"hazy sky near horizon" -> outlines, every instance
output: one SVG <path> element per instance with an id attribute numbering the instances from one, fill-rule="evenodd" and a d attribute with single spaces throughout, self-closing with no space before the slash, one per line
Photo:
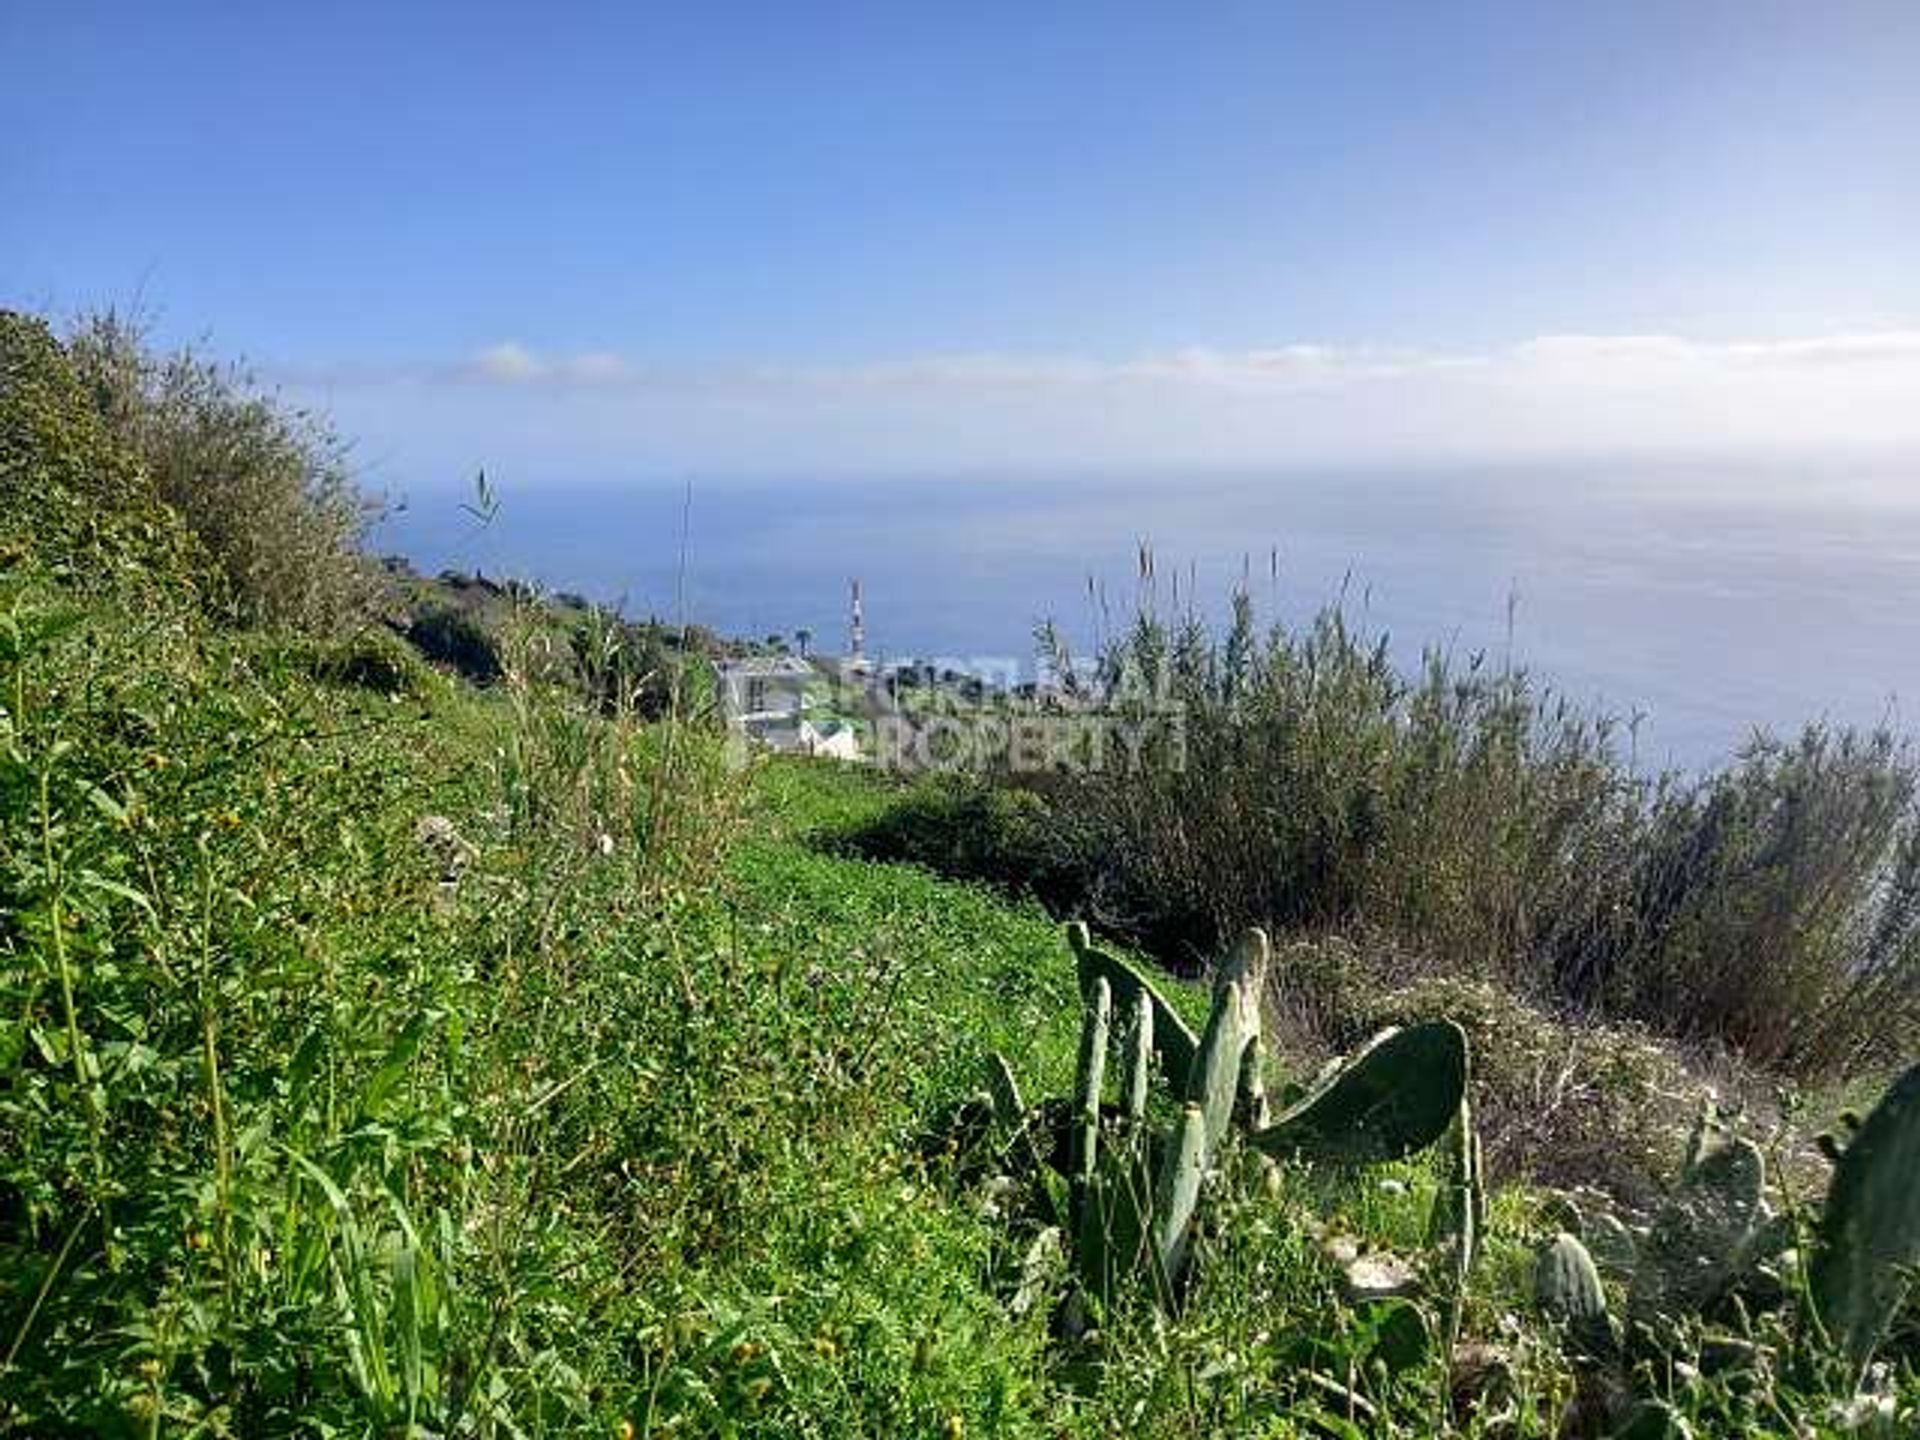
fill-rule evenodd
<path id="1" fill-rule="evenodd" d="M 490 467 L 523 481 L 846 470 L 1018 472 L 1053 466 L 1516 460 L 1655 455 L 1837 459 L 1920 455 L 1920 10 L 1913 0 L 1338 5 L 1061 3 L 516 6 L 342 4 L 279 12 L 188 1 L 167 6 L 13 5 L 1 12 L 0 302 L 59 310 L 144 299 L 168 339 L 200 336 L 333 410 L 379 485 L 406 492 Z"/>

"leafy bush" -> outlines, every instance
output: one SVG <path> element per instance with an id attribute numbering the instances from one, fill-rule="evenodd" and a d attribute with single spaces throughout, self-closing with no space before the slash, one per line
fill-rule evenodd
<path id="1" fill-rule="evenodd" d="M 224 578 L 228 601 L 242 621 L 325 631 L 337 629 L 364 616 L 375 596 L 372 574 L 359 545 L 374 509 L 352 481 L 345 446 L 323 419 L 262 390 L 244 369 L 207 360 L 191 348 L 164 355 L 151 351 L 140 325 L 109 310 L 83 319 L 66 344 L 75 371 L 109 434 L 145 469 L 158 496 L 178 513 Z M 95 500 L 112 505 L 112 496 L 102 493 Z"/>
<path id="2" fill-rule="evenodd" d="M 431 602 L 417 608 L 405 624 L 404 635 L 427 659 L 448 667 L 474 684 L 490 684 L 500 679 L 504 673 L 498 644 L 484 623 L 468 610 L 447 604 Z"/>
<path id="3" fill-rule="evenodd" d="M 876 860 L 914 864 L 954 878 L 995 883 L 1018 894 L 1031 895 L 1058 913 L 1074 913 L 1084 907 L 1085 859 L 1064 849 L 1061 823 L 1042 796 L 1026 788 L 984 787 L 954 776 L 931 776 L 902 788 L 883 811 L 821 838 L 823 843 L 842 852 Z"/>
<path id="4" fill-rule="evenodd" d="M 59 574 L 70 584 L 169 585 L 190 591 L 198 577 L 192 545 L 160 497 L 136 455 L 103 424 L 59 343 L 40 319 L 0 309 L 0 561 L 9 566 L 28 559 Z"/>
<path id="5" fill-rule="evenodd" d="M 1920 1013 L 1920 767 L 1910 747 L 1885 732 L 1868 736 L 1811 726 L 1795 743 L 1758 738 L 1733 768 L 1688 787 L 1672 787 L 1641 828 L 1626 907 L 1636 932 L 1606 947 L 1560 948 L 1561 987 L 1598 996 L 1612 1008 L 1647 1017 L 1663 1016 L 1683 1036 L 1724 1040 L 1752 1059 L 1792 1070 L 1855 1073 L 1900 1058 L 1897 1049 Z"/>
<path id="6" fill-rule="evenodd" d="M 343 637 L 313 642 L 294 652 L 304 671 L 315 680 L 360 688 L 392 699 L 418 698 L 431 692 L 430 674 L 416 650 L 384 626 L 369 626 Z"/>

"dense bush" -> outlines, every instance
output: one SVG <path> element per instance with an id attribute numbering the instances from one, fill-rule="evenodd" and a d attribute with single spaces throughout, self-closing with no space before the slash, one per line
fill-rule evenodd
<path id="1" fill-rule="evenodd" d="M 1857 1072 L 1890 1062 L 1920 1019 L 1920 768 L 1910 747 L 1892 737 L 1810 728 L 1793 744 L 1759 737 L 1730 769 L 1704 777 L 1640 774 L 1620 754 L 1613 725 L 1556 697 L 1524 671 L 1430 653 L 1413 677 L 1394 667 L 1383 638 L 1361 636 L 1333 609 L 1305 628 L 1258 631 L 1244 595 L 1227 634 L 1216 638 L 1193 619 L 1170 625 L 1147 613 L 1089 666 L 1057 653 L 1051 662 L 1079 691 L 1065 702 L 1133 720 L 1175 715 L 1178 727 L 1146 727 L 1140 762 L 991 778 L 912 792 L 897 816 L 868 823 L 852 844 L 1031 892 L 1142 942 L 1174 967 L 1193 967 L 1249 923 L 1287 934 L 1344 935 L 1589 1014 L 1640 1022 L 1685 1040 L 1730 1046 L 1751 1061 L 1801 1075 Z"/>
<path id="2" fill-rule="evenodd" d="M 385 626 L 371 625 L 344 636 L 292 646 L 292 657 L 307 676 L 319 681 L 359 688 L 393 699 L 420 698 L 431 692 L 430 671 L 417 651 Z"/>
<path id="3" fill-rule="evenodd" d="M 954 776 L 930 776 L 903 788 L 885 810 L 824 838 L 826 844 L 845 853 L 878 860 L 911 863 L 954 878 L 991 882 L 1037 899 L 1059 914 L 1077 913 L 1088 899 L 1083 888 L 1089 867 L 1085 857 L 1064 850 L 1062 829 L 1041 795 L 1019 787 L 983 787 Z"/>
<path id="4" fill-rule="evenodd" d="M 403 634 L 427 659 L 448 667 L 474 684 L 489 684 L 501 678 L 503 671 L 498 643 L 482 620 L 470 611 L 443 603 L 429 602 L 417 607 L 405 623 Z"/>
<path id="5" fill-rule="evenodd" d="M 242 621 L 326 631 L 363 618 L 375 595 L 372 572 L 359 546 L 374 509 L 351 479 L 345 446 L 323 419 L 261 389 L 243 369 L 210 361 L 191 348 L 164 355 L 150 349 L 140 325 L 109 310 L 82 319 L 66 342 L 71 364 L 107 431 L 144 468 L 158 496 L 177 512 L 224 578 L 227 600 Z"/>
<path id="6" fill-rule="evenodd" d="M 114 435 L 92 405 L 62 346 L 39 318 L 0 309 L 0 562 L 9 565 L 29 561 L 58 572 L 70 585 L 168 586 L 189 591 L 201 580 L 193 544 L 158 493 L 138 456 Z"/>

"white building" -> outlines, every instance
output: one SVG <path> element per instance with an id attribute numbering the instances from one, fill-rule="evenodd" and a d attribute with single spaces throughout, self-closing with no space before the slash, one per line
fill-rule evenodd
<path id="1" fill-rule="evenodd" d="M 779 752 L 813 755 L 849 760 L 863 758 L 856 730 L 844 721 L 829 717 L 813 718 L 808 714 L 814 700 L 810 691 L 822 678 L 813 662 L 789 656 L 758 656 L 721 661 L 716 664 L 718 699 L 729 726 L 746 737 Z"/>

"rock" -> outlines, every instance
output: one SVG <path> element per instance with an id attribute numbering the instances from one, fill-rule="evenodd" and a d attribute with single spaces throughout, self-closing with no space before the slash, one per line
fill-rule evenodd
<path id="1" fill-rule="evenodd" d="M 1417 1292 L 1419 1285 L 1418 1273 L 1409 1262 L 1387 1252 L 1375 1252 L 1354 1258 L 1343 1268 L 1342 1293 L 1348 1303 L 1355 1304 L 1384 1299 L 1405 1297 Z"/>

